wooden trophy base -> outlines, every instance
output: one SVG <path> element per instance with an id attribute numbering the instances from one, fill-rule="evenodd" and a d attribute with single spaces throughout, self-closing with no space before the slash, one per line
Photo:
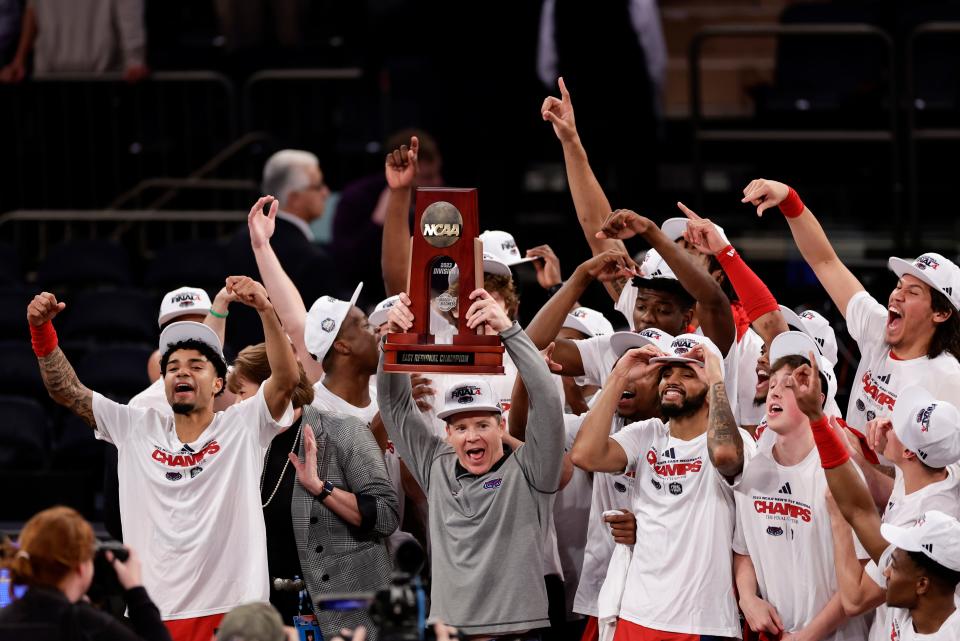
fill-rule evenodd
<path id="1" fill-rule="evenodd" d="M 453 344 L 433 344 L 434 336 L 429 334 L 389 333 L 383 345 L 384 357 L 384 371 L 393 372 L 421 372 L 467 374 L 504 374 L 504 368 L 502 363 L 504 348 L 498 336 L 491 336 L 470 334 L 453 336 Z"/>

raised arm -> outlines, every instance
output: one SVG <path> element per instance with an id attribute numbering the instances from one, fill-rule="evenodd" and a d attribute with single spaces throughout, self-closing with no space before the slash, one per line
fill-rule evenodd
<path id="1" fill-rule="evenodd" d="M 37 356 L 42 378 L 48 394 L 56 403 L 65 407 L 85 421 L 92 429 L 97 427 L 93 411 L 93 392 L 80 382 L 73 368 L 58 345 L 57 336 L 52 324 L 53 318 L 66 307 L 65 303 L 59 302 L 53 294 L 44 292 L 35 296 L 27 308 L 27 318 L 30 328 L 33 349 Z"/>
<path id="2" fill-rule="evenodd" d="M 587 155 L 577 132 L 571 98 L 562 78 L 558 80 L 561 97 L 547 96 L 541 108 L 542 118 L 552 124 L 554 131 L 562 145 L 568 183 L 580 225 L 593 254 L 613 249 L 626 250 L 621 240 L 603 239 L 595 237 L 611 208 L 609 201 L 591 169 Z M 603 283 L 615 302 L 619 299 L 620 293 L 627 282 L 627 278 L 619 278 Z"/>
<path id="3" fill-rule="evenodd" d="M 793 189 L 782 183 L 758 178 L 747 185 L 742 202 L 757 205 L 757 215 L 761 216 L 765 210 L 778 205 L 786 218 L 798 249 L 840 312 L 845 316 L 849 300 L 864 287 L 848 268 L 841 262 L 818 221 Z"/>
<path id="4" fill-rule="evenodd" d="M 310 357 L 304 341 L 304 333 L 307 311 L 303 300 L 296 286 L 285 271 L 271 245 L 270 240 L 274 232 L 279 202 L 272 196 L 263 196 L 255 203 L 248 214 L 248 225 L 253 253 L 267 293 L 285 331 L 292 341 L 309 380 L 313 383 L 321 379 L 323 375 L 321 363 Z M 265 206 L 270 206 L 266 212 L 262 211 Z"/>
<path id="5" fill-rule="evenodd" d="M 291 348 L 273 306 L 267 296 L 266 290 L 261 284 L 246 276 L 232 276 L 227 278 L 227 289 L 233 293 L 238 301 L 255 309 L 260 316 L 263 327 L 267 357 L 271 373 L 269 377 L 263 384 L 264 397 L 271 414 L 275 420 L 280 420 L 289 405 L 293 393 L 299 382 L 299 370 L 295 354 Z"/>
<path id="6" fill-rule="evenodd" d="M 561 366 L 560 373 L 566 376 L 578 376 L 584 374 L 581 353 L 572 340 L 556 338 L 567 316 L 591 282 L 598 280 L 605 283 L 621 278 L 630 278 L 638 272 L 636 264 L 624 250 L 612 249 L 603 252 L 581 264 L 564 284 L 544 305 L 526 328 L 527 335 L 538 349 L 545 349 L 552 341 L 556 344 L 552 356 L 553 360 Z"/>
<path id="7" fill-rule="evenodd" d="M 704 358 L 709 387 L 708 396 L 709 407 L 707 436 L 708 454 L 712 465 L 730 482 L 742 473 L 744 462 L 744 444 L 730 405 L 723 378 L 723 367 L 719 358 L 710 351 L 696 348 L 701 351 Z"/>
<path id="8" fill-rule="evenodd" d="M 405 145 L 388 153 L 385 162 L 385 172 L 389 190 L 383 232 L 381 264 L 386 294 L 390 296 L 406 291 L 408 287 L 407 281 L 409 275 L 411 234 L 409 224 L 409 213 L 413 186 L 418 170 L 418 160 L 419 141 L 415 135 L 411 139 L 409 148 Z"/>
<path id="9" fill-rule="evenodd" d="M 831 494 L 827 492 L 827 501 L 831 522 L 831 530 L 834 553 L 834 562 L 838 585 L 837 593 L 843 610 L 848 617 L 856 616 L 873 609 L 885 600 L 885 589 L 874 582 L 864 571 L 863 565 L 857 557 L 853 541 L 853 531 L 840 511 Z"/>
<path id="10" fill-rule="evenodd" d="M 702 218 L 678 201 L 678 206 L 689 219 L 688 227 L 684 235 L 685 240 L 702 253 L 715 256 L 734 289 L 750 320 L 753 328 L 768 347 L 775 336 L 788 330 L 787 324 L 771 291 L 744 261 L 729 242 L 720 233 L 711 220 Z"/>
<path id="11" fill-rule="evenodd" d="M 714 342 L 724 355 L 736 339 L 736 330 L 729 301 L 718 284 L 706 270 L 696 264 L 678 244 L 668 238 L 652 221 L 629 210 L 617 210 L 608 216 L 598 236 L 624 240 L 639 234 L 658 252 L 674 273 L 680 283 L 697 303 L 697 316 L 704 334 Z"/>
<path id="12" fill-rule="evenodd" d="M 10 82 L 17 83 L 23 80 L 26 74 L 26 60 L 33 48 L 37 32 L 36 12 L 29 1 L 24 8 L 20 36 L 16 52 L 11 62 L 0 71 L 0 82 Z"/>
<path id="13" fill-rule="evenodd" d="M 210 311 L 204 319 L 203 323 L 213 329 L 222 345 L 225 341 L 225 331 L 226 321 L 229 311 L 229 306 L 237 297 L 224 286 L 217 294 L 212 303 Z"/>
<path id="14" fill-rule="evenodd" d="M 819 374 L 812 352 L 810 356 L 811 365 L 802 365 L 793 371 L 785 384 L 793 388 L 799 409 L 808 417 L 829 488 L 844 518 L 852 527 L 861 543 L 873 560 L 877 562 L 888 545 L 880 533 L 880 517 L 869 491 L 858 473 L 843 441 L 844 436 L 838 433 L 829 423 L 821 408 L 822 396 L 820 389 Z"/>
<path id="15" fill-rule="evenodd" d="M 618 403 L 630 381 L 636 380 L 638 385 L 654 384 L 660 367 L 648 363 L 651 357 L 658 355 L 657 350 L 650 345 L 642 348 L 629 350 L 620 358 L 606 382 L 593 406 L 584 418 L 571 450 L 571 459 L 576 466 L 588 472 L 618 473 L 625 470 L 629 462 L 626 450 L 614 439 L 610 438 L 611 423 L 614 417 Z"/>

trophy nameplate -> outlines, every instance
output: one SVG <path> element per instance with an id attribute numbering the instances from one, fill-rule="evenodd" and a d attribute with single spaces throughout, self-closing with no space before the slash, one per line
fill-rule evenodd
<path id="1" fill-rule="evenodd" d="M 411 261 L 408 285 L 408 292 L 414 317 L 413 326 L 407 333 L 389 333 L 383 345 L 385 372 L 424 372 L 474 374 L 504 374 L 502 362 L 504 348 L 499 337 L 480 334 L 466 326 L 466 313 L 472 302 L 468 297 L 473 290 L 483 286 L 482 243 L 479 238 L 477 189 L 418 188 L 416 195 L 416 223 L 411 245 Z M 436 344 L 434 335 L 430 334 L 431 302 L 431 279 L 434 261 L 442 256 L 451 259 L 459 271 L 459 284 L 456 298 L 446 290 L 433 301 L 439 311 L 446 312 L 458 306 L 457 334 L 452 337 L 452 344 Z"/>

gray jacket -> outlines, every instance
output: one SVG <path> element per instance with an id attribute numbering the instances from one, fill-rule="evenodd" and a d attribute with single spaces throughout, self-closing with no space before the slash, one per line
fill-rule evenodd
<path id="1" fill-rule="evenodd" d="M 542 357 L 516 322 L 500 335 L 529 392 L 530 405 L 525 444 L 513 452 L 506 446 L 504 457 L 483 475 L 473 475 L 460 466 L 455 451 L 426 424 L 412 399 L 409 375 L 382 372 L 378 372 L 378 393 L 381 415 L 389 435 L 409 469 L 428 495 L 432 552 L 431 620 L 440 620 L 459 629 L 465 635 L 486 634 L 497 635 L 549 626 L 543 568 L 543 528 L 550 518 L 550 498 L 559 488 L 564 446 L 564 425 L 561 398 Z"/>
<path id="2" fill-rule="evenodd" d="M 382 453 L 366 423 L 356 417 L 333 412 L 322 412 L 311 406 L 303 408 L 303 425 L 312 427 L 317 442 L 319 477 L 340 489 L 355 493 L 362 518 L 361 527 L 354 528 L 325 506 L 296 481 L 291 508 L 294 533 L 305 583 L 314 606 L 323 595 L 377 591 L 386 588 L 393 568 L 384 540 L 398 527 L 399 511 L 398 498 L 388 478 Z M 317 609 L 318 619 L 324 638 L 334 638 L 343 627 L 351 628 L 362 623 L 371 629 L 366 612 L 327 612 Z M 304 457 L 304 444 L 301 438 L 299 457 Z"/>

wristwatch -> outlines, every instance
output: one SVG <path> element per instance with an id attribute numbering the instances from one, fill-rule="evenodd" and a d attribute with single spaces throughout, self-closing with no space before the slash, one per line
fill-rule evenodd
<path id="1" fill-rule="evenodd" d="M 317 500 L 322 502 L 329 496 L 333 493 L 335 486 L 329 481 L 324 481 L 323 486 L 320 492 L 317 496 Z"/>

